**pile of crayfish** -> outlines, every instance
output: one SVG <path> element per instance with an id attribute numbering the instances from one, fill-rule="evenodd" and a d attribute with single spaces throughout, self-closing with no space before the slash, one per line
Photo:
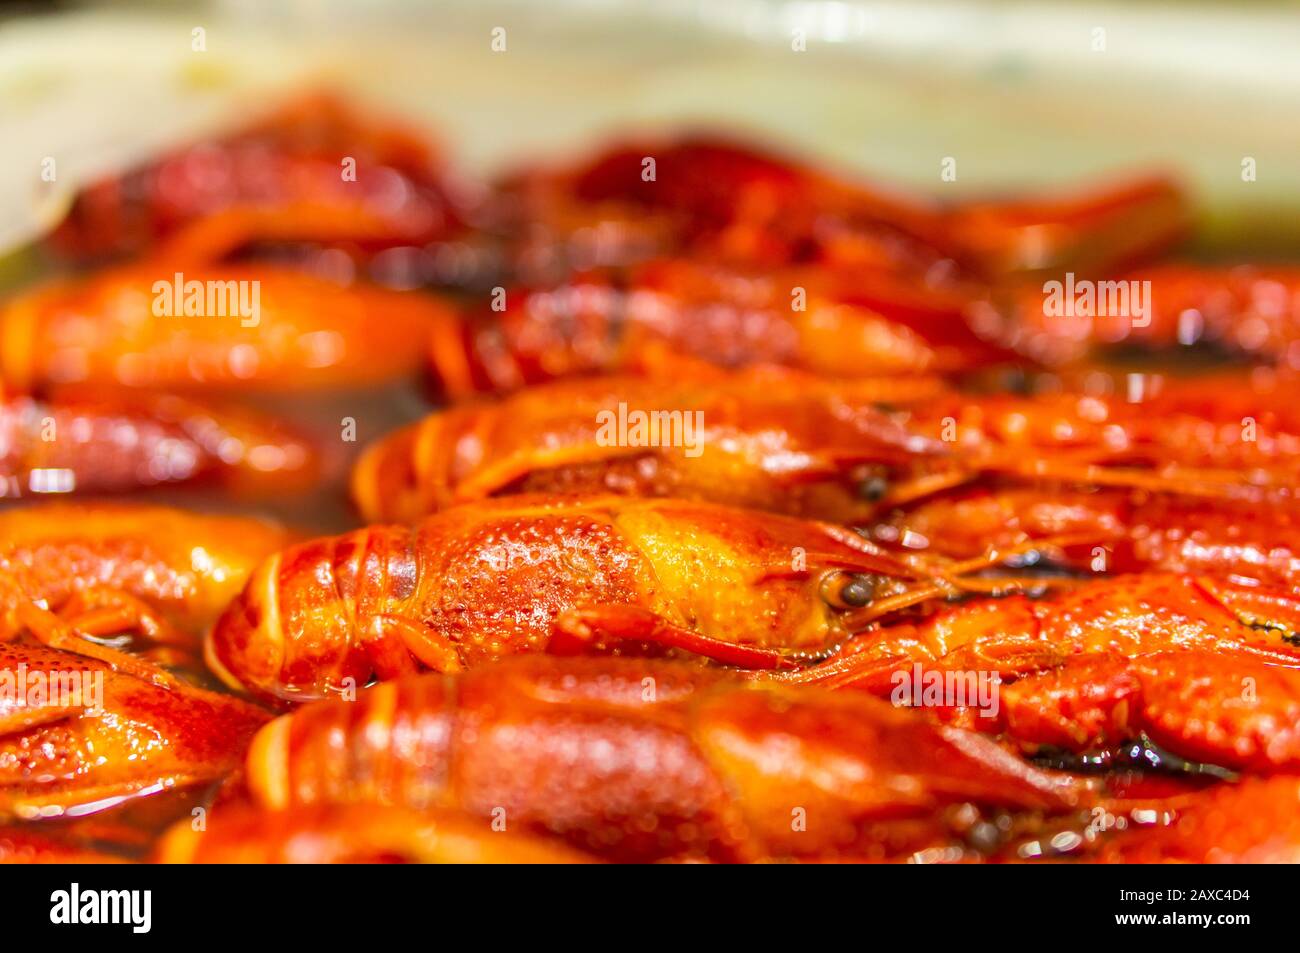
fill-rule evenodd
<path id="1" fill-rule="evenodd" d="M 51 273 L 0 300 L 0 861 L 318 862 L 861 861 L 1300 861 L 1300 267 L 1185 262 L 1195 220 L 1177 183 L 1156 175 L 1044 197 L 942 201 L 902 195 L 722 136 L 626 141 L 582 161 L 472 182 L 417 131 L 315 94 L 241 128 L 80 188 L 65 220 L 38 248 Z M 401 388 L 403 426 L 357 434 L 358 410 Z M 352 528 L 317 523 L 291 503 L 348 496 Z M 325 399 L 344 409 L 341 430 L 317 433 L 295 410 Z"/>

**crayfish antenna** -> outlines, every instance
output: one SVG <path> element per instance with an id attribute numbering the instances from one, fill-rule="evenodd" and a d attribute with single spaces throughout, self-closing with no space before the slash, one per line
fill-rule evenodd
<path id="1" fill-rule="evenodd" d="M 880 502 L 882 508 L 905 505 L 930 496 L 958 487 L 973 481 L 979 476 L 977 471 L 962 469 L 953 469 L 923 475 L 893 485 Z"/>
<path id="2" fill-rule="evenodd" d="M 946 578 L 919 585 L 910 587 L 894 595 L 873 601 L 869 605 L 841 616 L 839 622 L 840 626 L 849 632 L 859 632 L 884 616 L 936 599 L 948 598 L 957 594 L 957 589 Z"/>
<path id="3" fill-rule="evenodd" d="M 984 472 L 1004 473 L 1037 479 L 1094 486 L 1124 488 L 1215 499 L 1249 499 L 1272 490 L 1282 490 L 1286 486 L 1265 471 L 1265 481 L 1244 481 L 1240 470 L 1188 467 L 1172 464 L 1159 469 L 1128 465 L 1112 465 L 1090 462 L 1085 458 L 1077 462 L 1033 458 L 1026 460 L 998 461 L 981 461 L 976 468 Z"/>
<path id="4" fill-rule="evenodd" d="M 850 632 L 860 631 L 884 616 L 936 599 L 952 598 L 966 592 L 1003 594 L 1076 584 L 1077 580 L 1018 575 L 999 575 L 972 579 L 967 577 L 974 573 L 996 566 L 1010 559 L 1046 548 L 1057 548 L 1087 542 L 1096 542 L 1099 537 L 1092 533 L 1075 536 L 1062 535 L 1031 540 L 1001 550 L 991 549 L 981 556 L 961 561 L 938 560 L 934 557 L 914 557 L 909 561 L 919 575 L 928 581 L 923 584 L 909 587 L 894 595 L 873 602 L 840 618 L 840 624 Z"/>
<path id="5" fill-rule="evenodd" d="M 1123 534 L 1116 532 L 1088 532 L 1061 534 L 1027 539 L 1013 546 L 1000 548 L 991 547 L 979 556 L 959 561 L 937 560 L 933 557 L 922 557 L 923 564 L 931 563 L 933 574 L 940 578 L 951 580 L 1001 564 L 1011 559 L 1044 550 L 1063 549 L 1071 546 L 1095 544 L 1117 538 Z"/>
<path id="6" fill-rule="evenodd" d="M 869 689 L 875 688 L 877 680 L 886 679 L 898 665 L 905 663 L 907 659 L 896 656 L 882 658 L 862 652 L 841 653 L 837 651 L 824 660 L 792 670 L 775 672 L 767 671 L 756 671 L 747 676 L 753 681 L 777 681 L 783 684 L 814 685 L 825 688 L 858 687 Z"/>

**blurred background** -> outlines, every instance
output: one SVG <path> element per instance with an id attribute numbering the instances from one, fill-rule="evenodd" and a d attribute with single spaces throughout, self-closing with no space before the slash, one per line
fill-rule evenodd
<path id="1" fill-rule="evenodd" d="M 1300 10 L 1291 4 L 753 0 L 472 0 L 433 3 L 229 0 L 210 3 L 0 4 L 0 244 L 12 249 L 55 220 L 76 184 L 170 143 L 237 119 L 289 89 L 321 83 L 382 103 L 429 126 L 474 175 L 583 150 L 628 128 L 704 125 L 732 128 L 899 186 L 940 194 L 997 192 L 1159 166 L 1179 172 L 1203 208 L 1202 248 L 1260 256 L 1300 249 Z M 58 182 L 40 182 L 41 161 L 57 158 Z M 955 180 L 941 178 L 944 159 L 954 160 Z"/>

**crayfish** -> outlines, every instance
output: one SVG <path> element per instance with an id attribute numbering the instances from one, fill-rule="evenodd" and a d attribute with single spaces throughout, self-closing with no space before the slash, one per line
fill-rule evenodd
<path id="1" fill-rule="evenodd" d="M 1152 569 L 1184 574 L 1207 574 L 1254 581 L 1273 588 L 1300 583 L 1300 507 L 1292 500 L 1211 499 L 1124 489 L 1088 490 L 1033 486 L 975 489 L 936 496 L 883 516 L 870 524 L 869 537 L 884 545 L 905 545 L 909 550 L 932 552 L 956 559 L 973 557 L 988 548 L 1006 549 L 1037 539 L 1047 541 L 1037 554 L 1050 563 L 1086 573 L 1131 573 Z M 1052 539 L 1066 541 L 1053 546 Z"/>
<path id="2" fill-rule="evenodd" d="M 435 379 L 449 398 L 512 390 L 558 378 L 603 373 L 636 373 L 671 378 L 684 367 L 738 367 L 773 364 L 839 377 L 971 371 L 992 364 L 1018 359 L 1014 352 L 983 341 L 963 324 L 960 307 L 965 298 L 937 303 L 900 289 L 893 278 L 832 282 L 806 271 L 768 272 L 676 259 L 572 276 L 560 285 L 498 290 L 482 307 L 470 307 L 434 328 L 431 359 Z"/>
<path id="3" fill-rule="evenodd" d="M 446 306 L 430 296 L 404 293 L 359 283 L 343 284 L 283 266 L 213 265 L 177 266 L 153 257 L 84 277 L 65 279 L 28 291 L 0 306 L 0 379 L 20 391 L 67 384 L 156 388 L 292 392 L 383 384 L 416 372 L 421 358 L 410 342 L 425 342 L 449 313 Z"/>
<path id="4" fill-rule="evenodd" d="M 535 656 L 516 658 L 455 676 L 421 675 L 370 688 L 353 702 L 327 699 L 283 716 L 261 731 L 250 746 L 246 774 L 253 803 L 278 812 L 331 804 L 383 804 L 422 810 L 455 808 L 480 818 L 481 829 L 557 834 L 581 849 L 612 859 L 897 858 L 935 844 L 962 844 L 980 824 L 980 808 L 1061 814 L 1089 803 L 1099 790 L 1094 782 L 1032 767 L 976 733 L 934 725 L 862 695 L 742 684 L 733 677 L 678 663 L 640 659 L 557 659 Z"/>
<path id="5" fill-rule="evenodd" d="M 690 651 L 740 666 L 767 667 L 790 653 L 827 651 L 873 619 L 951 595 L 1017 587 L 1016 579 L 977 579 L 975 572 L 1014 554 L 1015 549 L 962 561 L 936 561 L 891 553 L 843 527 L 686 500 L 525 495 L 453 507 L 410 527 L 381 525 L 288 548 L 264 561 L 215 626 L 204 652 L 210 668 L 230 684 L 276 700 L 305 700 L 427 667 L 449 672 L 519 652 L 575 646 L 607 636 L 615 645 L 647 643 Z"/>
<path id="6" fill-rule="evenodd" d="M 1139 395 L 1066 391 L 1023 396 L 958 392 L 934 379 L 828 379 L 788 369 L 756 368 L 743 371 L 696 373 L 687 381 L 631 377 L 601 377 L 540 385 L 492 402 L 471 403 L 438 412 L 379 441 L 361 458 L 353 475 L 353 493 L 366 519 L 408 521 L 452 504 L 522 492 L 599 493 L 700 499 L 852 524 L 869 522 L 895 508 L 990 478 L 1036 488 L 1039 494 L 996 497 L 1018 505 L 1040 499 L 1044 482 L 1146 490 L 1164 497 L 1217 497 L 1237 503 L 1294 500 L 1299 487 L 1300 425 L 1284 383 L 1236 375 L 1201 376 L 1186 381 L 1150 376 Z M 1098 516 L 1096 542 L 1116 533 Z M 1086 534 L 1086 505 L 1071 522 Z M 960 546 L 964 523 L 951 528 Z M 938 514 L 954 515 L 938 500 Z M 638 414 L 640 430 L 626 426 Z"/>
<path id="7" fill-rule="evenodd" d="M 249 407 L 210 402 L 215 391 L 322 395 L 405 383 L 423 368 L 451 403 L 370 445 L 352 471 L 351 492 L 368 527 L 305 540 L 259 520 L 144 506 L 63 503 L 0 511 L 0 861 L 114 859 L 112 824 L 180 789 L 213 816 L 176 822 L 151 852 L 158 862 L 344 862 L 1294 860 L 1300 757 L 1300 414 L 1295 405 L 1300 275 L 1291 268 L 1150 263 L 1188 233 L 1188 203 L 1175 183 L 1154 176 L 1056 198 L 941 202 L 900 195 L 774 153 L 711 137 L 626 142 L 570 167 L 531 170 L 467 189 L 420 135 L 318 96 L 217 140 L 194 144 L 84 189 L 47 247 L 102 269 L 63 276 L 0 303 L 0 495 L 112 492 L 184 482 L 290 498 L 318 477 L 315 445 Z M 1255 367 L 1127 373 L 1115 360 L 1205 345 Z M 253 701 L 204 690 L 209 673 Z"/>
<path id="8" fill-rule="evenodd" d="M 540 230 L 556 250 L 571 247 L 567 239 L 578 229 L 594 232 L 624 251 L 611 261 L 627 261 L 637 247 L 694 258 L 709 257 L 766 268 L 804 262 L 827 268 L 890 271 L 920 279 L 937 267 L 954 264 L 986 281 L 1065 265 L 1093 272 L 1141 260 L 1180 240 L 1188 231 L 1189 209 L 1180 188 L 1164 176 L 1148 176 L 1063 196 L 944 204 L 880 189 L 844 176 L 829 174 L 774 152 L 718 137 L 696 136 L 672 140 L 628 142 L 613 146 L 589 161 L 568 168 L 533 170 L 507 178 L 499 187 L 515 209 L 515 233 L 530 237 Z"/>
<path id="9" fill-rule="evenodd" d="M 219 779 L 235 768 L 249 739 L 267 717 L 263 711 L 236 698 L 188 687 L 163 687 L 83 655 L 32 646 L 0 642 L 0 815 L 29 819 L 91 812 L 120 804 L 129 799 Z"/>
<path id="10" fill-rule="evenodd" d="M 1194 647 L 1124 660 L 1093 652 L 1004 687 L 1002 717 L 947 726 L 850 692 L 828 693 L 665 660 L 520 656 L 454 676 L 413 676 L 365 689 L 355 701 L 329 700 L 307 705 L 265 727 L 250 745 L 246 775 L 250 804 L 217 807 L 212 836 L 179 825 L 162 852 L 166 859 L 326 859 L 333 856 L 427 858 L 424 828 L 451 824 L 459 833 L 547 833 L 606 859 L 1003 860 L 1053 858 L 1240 859 L 1292 856 L 1290 826 L 1268 806 L 1260 823 L 1226 832 L 1222 811 L 1295 791 L 1294 779 L 1236 781 L 1214 764 L 1287 772 L 1300 757 L 1295 672 L 1243 655 Z M 1081 772 L 1071 775 L 1044 769 L 971 731 L 998 732 L 1036 762 Z M 1172 771 L 1169 782 L 1139 794 L 1142 773 Z M 337 818 L 355 816 L 352 840 L 330 833 Z M 1049 753 L 1062 747 L 1090 754 L 1055 766 Z M 1238 680 L 1258 678 L 1258 701 L 1242 696 Z M 389 823 L 394 811 L 411 831 L 404 835 Z M 1128 746 L 1136 757 L 1126 769 L 1117 755 Z M 1097 775 L 1104 751 L 1114 773 Z M 1164 747 L 1130 742 L 1151 735 Z"/>
<path id="11" fill-rule="evenodd" d="M 1194 347 L 1240 358 L 1262 359 L 1292 371 L 1300 365 L 1300 272 L 1291 266 L 1210 266 L 1174 263 L 1112 275 L 1104 303 L 1087 303 L 1060 314 L 1044 306 L 1045 296 L 1040 286 L 1017 286 L 968 304 L 968 319 L 982 336 L 1043 363 L 1056 365 L 1089 360 L 1123 348 L 1136 348 L 1151 354 L 1168 354 Z M 1141 308 L 1111 305 L 1110 286 L 1142 302 Z"/>
<path id="12" fill-rule="evenodd" d="M 75 259 L 90 260 L 154 252 L 176 261 L 210 260 L 249 250 L 265 251 L 308 243 L 344 246 L 373 255 L 386 248 L 425 243 L 457 233 L 472 210 L 471 192 L 455 183 L 435 151 L 421 135 L 396 123 L 365 116 L 330 93 L 317 93 L 292 101 L 232 134 L 186 146 L 126 173 L 90 184 L 79 192 L 69 213 L 48 241 L 59 253 Z"/>
<path id="13" fill-rule="evenodd" d="M 905 403 L 937 395 L 945 386 L 935 379 L 829 381 L 793 371 L 765 368 L 731 373 L 713 372 L 684 381 L 621 377 L 561 381 L 528 389 L 493 402 L 455 406 L 387 436 L 366 451 L 354 469 L 351 487 L 363 515 L 371 521 L 410 521 L 450 505 L 520 492 L 607 493 L 700 499 L 840 522 L 854 522 L 871 516 L 891 474 L 905 472 L 928 460 L 947 461 L 947 449 L 941 440 L 909 431 L 878 408 L 880 402 Z M 627 420 L 639 416 L 641 430 L 629 430 Z"/>
<path id="14" fill-rule="evenodd" d="M 15 497 L 48 494 L 94 494 L 173 484 L 215 485 L 242 496 L 282 493 L 310 485 L 317 471 L 317 449 L 305 438 L 263 414 L 240 407 L 198 402 L 181 396 L 138 392 L 107 394 L 65 387 L 44 398 L 0 393 L 0 496 Z"/>
<path id="15" fill-rule="evenodd" d="M 1300 652 L 1296 648 L 1300 604 L 1290 589 L 1273 590 L 1216 579 L 1154 573 L 1096 579 L 1035 600 L 1020 594 L 965 602 L 913 623 L 901 622 L 865 630 L 818 663 L 791 668 L 786 656 L 772 651 L 769 666 L 782 681 L 864 690 L 887 696 L 899 685 L 900 673 L 983 671 L 1010 683 L 1000 691 L 999 710 L 982 719 L 967 710 L 946 712 L 968 724 L 1000 732 L 1028 747 L 1043 745 L 1079 751 L 1115 744 L 1144 733 L 1181 757 L 1231 768 L 1273 769 L 1293 767 L 1300 753 Z"/>
<path id="16" fill-rule="evenodd" d="M 0 641 L 12 640 L 25 631 L 53 647 L 75 652 L 164 685 L 174 681 L 157 667 L 112 645 L 111 639 L 142 638 L 149 654 L 186 653 L 239 589 L 256 563 L 287 544 L 293 537 L 280 526 L 256 518 L 208 516 L 162 506 L 53 503 L 0 511 Z"/>

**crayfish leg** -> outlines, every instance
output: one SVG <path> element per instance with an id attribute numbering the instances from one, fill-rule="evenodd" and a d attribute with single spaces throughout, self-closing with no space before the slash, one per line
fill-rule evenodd
<path id="1" fill-rule="evenodd" d="M 603 463 L 623 457 L 636 457 L 645 452 L 639 447 L 603 446 L 594 441 L 549 450 L 532 448 L 527 452 L 517 452 L 494 464 L 481 468 L 479 472 L 459 482 L 455 488 L 454 502 L 465 502 L 487 498 L 518 480 L 535 472 L 572 466 L 577 467 L 589 464 Z"/>
<path id="2" fill-rule="evenodd" d="M 151 642 L 181 645 L 188 645 L 193 641 L 180 633 L 146 602 L 122 590 L 96 587 L 78 590 L 59 609 L 57 614 L 79 632 L 87 635 L 102 636 L 126 632 L 138 632 L 146 636 Z"/>
<path id="3" fill-rule="evenodd" d="M 174 688 L 178 683 L 176 677 L 157 666 L 129 654 L 91 641 L 75 628 L 48 610 L 26 600 L 20 600 L 15 608 L 18 616 L 32 636 L 45 646 L 94 659 L 109 665 L 114 670 L 164 688 Z"/>
<path id="4" fill-rule="evenodd" d="M 790 671 L 774 673 L 765 671 L 755 672 L 752 677 L 758 680 L 774 680 L 786 684 L 815 685 L 825 688 L 851 687 L 882 694 L 887 692 L 892 672 L 896 669 L 910 664 L 909 660 L 895 656 L 883 657 L 865 652 L 851 652 L 846 654 L 839 653 L 819 663 Z"/>
<path id="5" fill-rule="evenodd" d="M 464 668 L 458 651 L 453 643 L 415 621 L 395 615 L 382 615 L 376 617 L 373 623 L 375 637 L 380 643 L 389 634 L 395 636 L 408 651 L 426 667 L 434 671 L 448 673 L 459 672 Z"/>
<path id="6" fill-rule="evenodd" d="M 648 643 L 665 648 L 682 650 L 719 663 L 753 669 L 782 669 L 796 667 L 800 662 L 788 654 L 774 649 L 734 643 L 703 635 L 676 624 L 649 610 L 629 605 L 602 605 L 564 612 L 556 621 L 547 651 L 555 655 L 583 654 L 604 648 L 608 641 L 628 643 Z"/>

